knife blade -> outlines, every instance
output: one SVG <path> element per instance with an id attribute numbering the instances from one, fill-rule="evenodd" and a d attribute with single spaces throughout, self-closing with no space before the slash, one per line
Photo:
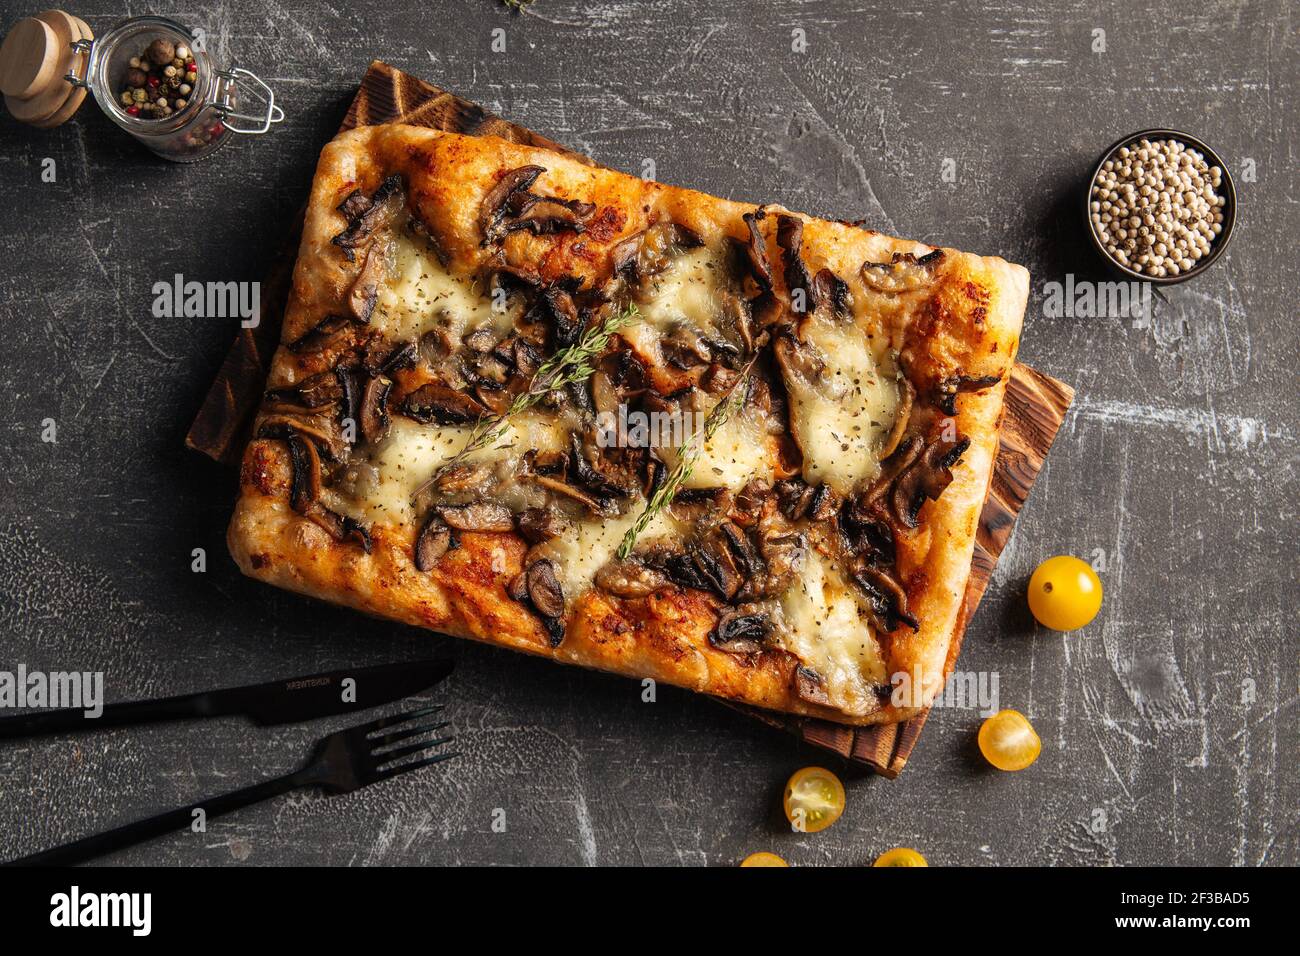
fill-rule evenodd
<path id="1" fill-rule="evenodd" d="M 83 707 L 41 711 L 0 718 L 0 739 L 199 717 L 244 715 L 261 725 L 284 724 L 364 710 L 396 701 L 438 684 L 452 672 L 452 661 L 439 659 L 351 668 L 264 683 L 150 700 L 118 703 L 105 706 L 99 717 L 88 717 Z"/>

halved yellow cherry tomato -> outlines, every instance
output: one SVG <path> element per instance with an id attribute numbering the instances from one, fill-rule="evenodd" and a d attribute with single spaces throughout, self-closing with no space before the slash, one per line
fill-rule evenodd
<path id="1" fill-rule="evenodd" d="M 877 858 L 873 865 L 875 867 L 928 867 L 927 861 L 919 852 L 910 848 L 901 847 L 889 850 Z"/>
<path id="2" fill-rule="evenodd" d="M 1004 709 L 984 721 L 978 733 L 979 748 L 987 760 L 998 769 L 1006 771 L 1019 771 L 1033 764 L 1041 753 L 1041 740 L 1026 717 L 1016 710 Z"/>
<path id="3" fill-rule="evenodd" d="M 800 832 L 818 832 L 828 827 L 838 819 L 844 810 L 846 798 L 844 787 L 837 776 L 825 768 L 813 766 L 803 768 L 792 775 L 786 785 L 783 803 L 786 816 L 794 830 Z"/>
<path id="4" fill-rule="evenodd" d="M 790 865 L 776 854 L 764 851 L 760 851 L 750 855 L 743 860 L 740 865 L 742 867 L 787 867 Z"/>
<path id="5" fill-rule="evenodd" d="M 1090 565 L 1077 557 L 1061 555 L 1044 560 L 1031 575 L 1028 591 L 1028 603 L 1033 616 L 1046 627 L 1060 631 L 1071 631 L 1085 626 L 1094 619 L 1101 607 L 1103 596 L 1101 581 Z"/>

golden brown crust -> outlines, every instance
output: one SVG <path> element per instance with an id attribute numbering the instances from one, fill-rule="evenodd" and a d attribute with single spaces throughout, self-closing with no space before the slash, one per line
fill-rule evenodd
<path id="1" fill-rule="evenodd" d="M 961 609 L 979 517 L 995 457 L 1005 381 L 1014 361 L 1028 286 L 1026 270 L 999 260 L 944 249 L 921 305 L 881 315 L 904 372 L 921 395 L 934 395 L 959 376 L 996 382 L 951 398 L 956 432 L 972 440 L 945 491 L 920 509 L 919 526 L 899 540 L 898 571 L 920 629 L 898 628 L 889 644 L 888 671 L 919 677 L 920 698 L 855 718 L 806 702 L 793 689 L 794 656 L 780 651 L 747 658 L 715 650 L 707 640 L 720 606 L 711 596 L 671 586 L 645 598 L 618 599 L 593 588 L 574 603 L 564 640 L 554 648 L 537 618 L 506 594 L 506 584 L 521 570 L 527 545 L 514 534 L 464 533 L 459 546 L 428 574 L 415 570 L 409 530 L 375 526 L 370 553 L 333 537 L 289 506 L 289 456 L 282 442 L 255 439 L 246 450 L 238 500 L 227 540 L 243 572 L 272 584 L 392 619 L 632 677 L 646 677 L 774 710 L 863 724 L 902 720 L 916 713 L 943 686 L 944 664 Z M 324 149 L 317 169 L 282 339 L 293 343 L 324 319 L 345 310 L 349 292 L 365 266 L 364 255 L 351 262 L 331 241 L 347 224 L 337 205 L 355 188 L 371 194 L 390 174 L 403 175 L 412 209 L 457 269 L 474 272 L 487 264 L 477 222 L 481 199 L 504 172 L 529 163 L 543 166 L 546 194 L 592 202 L 597 207 L 586 233 L 549 236 L 512 233 L 503 244 L 508 263 L 551 279 L 577 275 L 595 283 L 608 275 L 613 244 L 663 219 L 687 226 L 707 242 L 746 236 L 740 216 L 757 208 L 580 164 L 558 154 L 487 137 L 471 138 L 414 127 L 382 126 L 343 133 Z M 870 296 L 858 274 L 863 262 L 888 263 L 896 254 L 926 255 L 931 247 L 803 215 L 803 253 L 811 272 L 826 266 L 849 283 L 855 295 Z M 297 354 L 282 346 L 274 357 L 269 386 L 284 387 L 331 366 L 331 352 Z M 777 254 L 774 215 L 761 221 L 770 249 Z M 779 268 L 774 270 L 776 290 L 785 293 Z"/>

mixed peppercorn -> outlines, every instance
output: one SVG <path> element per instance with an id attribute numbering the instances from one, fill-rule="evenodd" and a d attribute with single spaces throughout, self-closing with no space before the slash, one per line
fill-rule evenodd
<path id="1" fill-rule="evenodd" d="M 163 119 L 186 107 L 198 77 L 198 66 L 192 50 L 184 44 L 175 44 L 166 38 L 157 38 L 152 41 L 140 55 L 131 58 L 124 79 L 125 87 L 118 98 L 129 115 L 147 119 Z"/>

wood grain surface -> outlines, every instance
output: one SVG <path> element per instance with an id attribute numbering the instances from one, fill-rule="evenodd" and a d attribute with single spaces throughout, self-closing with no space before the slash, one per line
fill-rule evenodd
<path id="1" fill-rule="evenodd" d="M 999 451 L 979 529 L 964 605 L 947 661 L 948 674 L 952 673 L 966 626 L 988 584 L 997 561 L 1072 400 L 1073 388 L 1018 362 L 1009 383 Z M 267 369 L 277 346 L 302 220 L 300 215 L 290 238 L 262 287 L 261 320 L 257 328 L 240 330 L 186 437 L 188 446 L 226 464 L 237 464 L 247 439 L 247 429 L 260 402 Z M 379 60 L 370 64 L 339 130 L 396 122 L 476 135 L 489 135 L 557 150 L 591 163 L 589 159 L 438 87 L 411 76 Z M 893 779 L 902 771 L 918 740 L 929 710 L 907 722 L 856 728 L 825 720 L 782 715 L 756 708 L 735 706 L 764 723 L 798 735 L 804 740 Z"/>

